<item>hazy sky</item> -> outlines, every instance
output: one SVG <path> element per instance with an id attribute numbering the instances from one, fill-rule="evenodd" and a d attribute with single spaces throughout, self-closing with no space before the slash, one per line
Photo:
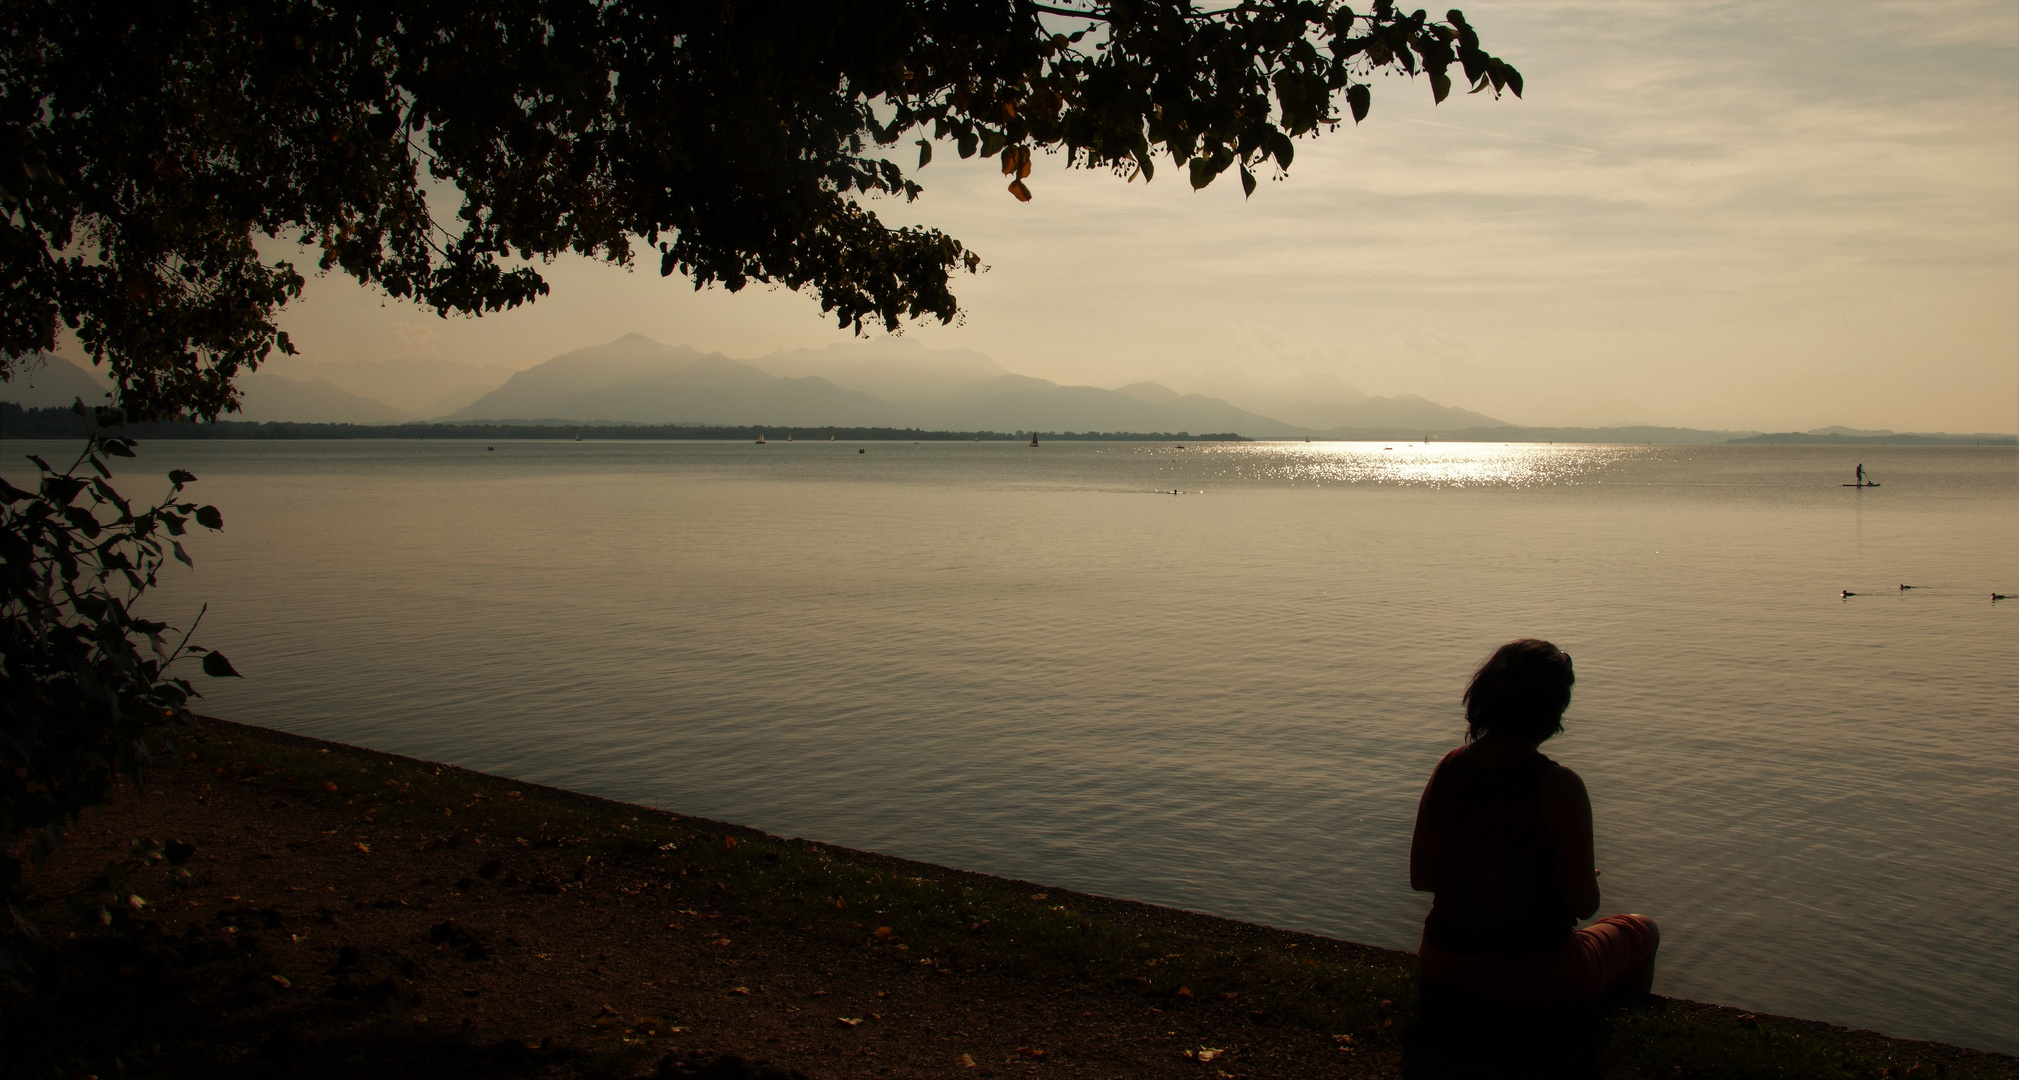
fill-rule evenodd
<path id="1" fill-rule="evenodd" d="M 1328 370 L 1375 394 L 1413 393 L 1531 425 L 1645 423 L 1783 430 L 1837 423 L 1904 430 L 2019 431 L 2019 5 L 2010 1 L 1499 2 L 1465 5 L 1486 44 L 1525 72 L 1526 99 L 1457 96 L 1433 108 L 1427 82 L 1380 79 L 1368 121 L 1299 145 L 1292 172 L 1244 201 L 1232 175 L 1196 194 L 1170 166 L 1147 186 L 1038 159 L 1029 205 L 1011 200 L 993 163 L 961 162 L 949 146 L 919 176 L 927 192 L 917 204 L 877 203 L 885 219 L 938 225 L 980 252 L 990 271 L 957 284 L 970 313 L 963 325 L 909 330 L 928 346 L 977 348 L 1019 373 L 1100 386 L 1176 370 L 1243 370 L 1264 378 Z M 519 313 L 449 321 L 366 294 L 343 279 L 319 280 L 283 320 L 311 359 L 429 357 L 521 367 L 631 331 L 741 357 L 844 340 L 808 297 L 754 287 L 736 295 L 573 260 L 549 268 L 554 295 Z"/>

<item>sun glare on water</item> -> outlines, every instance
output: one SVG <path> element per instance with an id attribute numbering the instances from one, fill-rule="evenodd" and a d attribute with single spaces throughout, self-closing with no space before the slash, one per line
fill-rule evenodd
<path id="1" fill-rule="evenodd" d="M 1632 447 L 1582 444 L 1347 442 L 1256 442 L 1213 445 L 1211 451 L 1228 459 L 1235 473 L 1251 479 L 1317 483 L 1371 484 L 1438 487 L 1506 486 L 1525 487 L 1577 483 L 1634 452 Z"/>

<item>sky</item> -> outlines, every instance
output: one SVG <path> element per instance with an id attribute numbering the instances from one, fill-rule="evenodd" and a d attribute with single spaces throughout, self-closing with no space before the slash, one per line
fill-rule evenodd
<path id="1" fill-rule="evenodd" d="M 1027 205 L 1012 200 L 994 162 L 964 162 L 947 146 L 917 176 L 927 190 L 917 203 L 875 202 L 885 220 L 946 229 L 981 254 L 988 271 L 955 283 L 968 314 L 958 325 L 918 324 L 904 333 L 930 347 L 978 349 L 1017 373 L 1104 387 L 1175 371 L 1238 370 L 1266 380 L 1325 371 L 1374 394 L 1410 393 L 1528 425 L 1662 424 L 1706 428 L 1801 430 L 1831 424 L 1910 431 L 2019 432 L 2019 5 L 2006 0 L 1678 2 L 1503 0 L 1464 8 L 1487 48 L 1523 70 L 1526 98 L 1457 95 L 1434 107 L 1427 81 L 1378 77 L 1368 120 L 1299 144 L 1292 170 L 1244 200 L 1232 174 L 1198 193 L 1168 164 L 1148 185 L 1037 158 Z M 741 358 L 847 340 L 809 296 L 760 287 L 695 292 L 686 281 L 569 258 L 546 268 L 553 295 L 515 313 L 449 320 L 372 295 L 343 278 L 317 278 L 281 320 L 310 360 L 444 359 L 519 368 L 630 332 Z"/>

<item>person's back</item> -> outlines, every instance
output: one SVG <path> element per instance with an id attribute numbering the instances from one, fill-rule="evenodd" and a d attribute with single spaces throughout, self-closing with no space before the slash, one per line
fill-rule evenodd
<path id="1" fill-rule="evenodd" d="M 1555 950 L 1572 931 L 1576 923 L 1557 885 L 1558 841 L 1543 816 L 1541 790 L 1545 774 L 1554 763 L 1539 753 L 1495 768 L 1476 764 L 1465 746 L 1448 754 L 1437 768 L 1423 810 L 1434 818 L 1434 829 L 1448 841 L 1439 846 L 1433 873 L 1438 884 L 1433 907 L 1425 923 L 1425 939 L 1450 952 L 1479 956 L 1533 956 Z"/>
<path id="2" fill-rule="evenodd" d="M 1425 788 L 1412 841 L 1410 868 L 1412 888 L 1435 893 L 1418 959 L 1425 986 L 1452 989 L 1511 1004 L 1547 1004 L 1585 999 L 1611 989 L 1649 991 L 1660 934 L 1653 921 L 1637 915 L 1611 916 L 1579 931 L 1574 924 L 1599 908 L 1590 799 L 1578 775 L 1540 754 L 1538 744 L 1559 732 L 1574 680 L 1570 658 L 1548 642 L 1526 639 L 1503 646 L 1481 667 L 1464 693 L 1469 742 L 1443 757 Z"/>

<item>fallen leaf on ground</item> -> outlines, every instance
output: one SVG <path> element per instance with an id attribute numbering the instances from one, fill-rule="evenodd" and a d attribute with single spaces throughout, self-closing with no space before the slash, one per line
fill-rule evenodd
<path id="1" fill-rule="evenodd" d="M 844 1026 L 853 1027 L 861 1025 L 864 1021 L 860 1018 L 841 1017 L 837 1017 L 837 1022 Z"/>
<path id="2" fill-rule="evenodd" d="M 958 1063 L 961 1067 L 968 1068 L 976 1068 L 976 1063 L 969 1054 L 963 1053 L 958 1059 Z"/>

